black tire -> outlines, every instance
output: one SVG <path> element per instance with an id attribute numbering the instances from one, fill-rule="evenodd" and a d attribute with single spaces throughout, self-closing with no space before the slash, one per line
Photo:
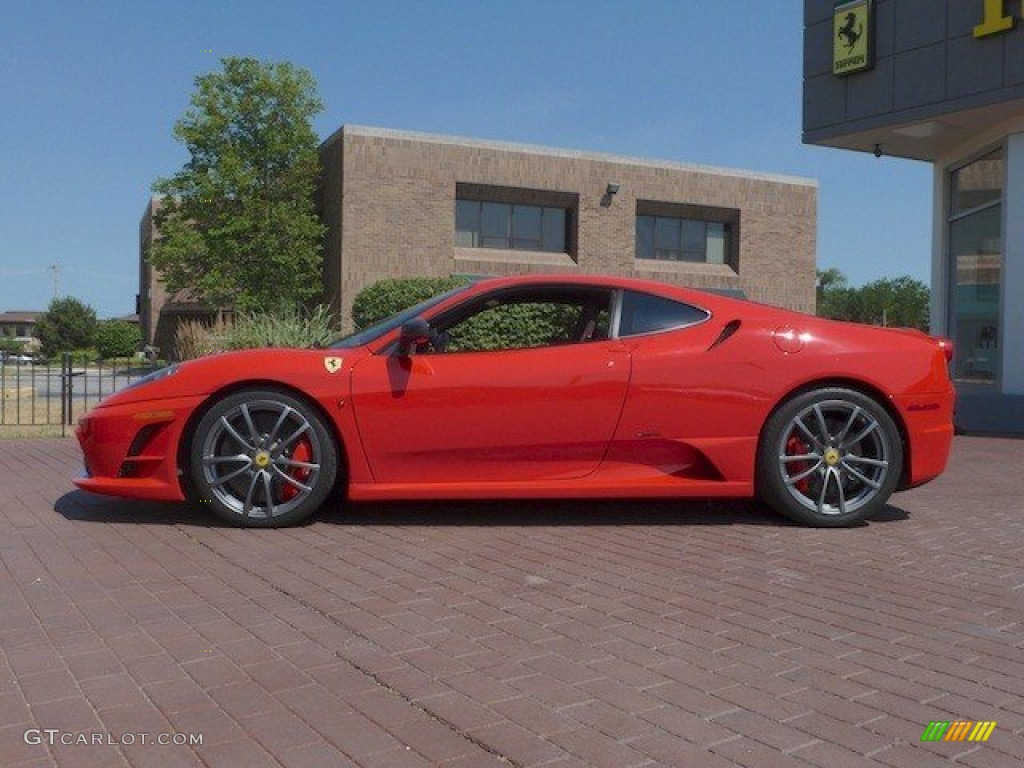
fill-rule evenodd
<path id="1" fill-rule="evenodd" d="M 334 440 L 317 411 L 304 401 L 283 392 L 270 389 L 252 389 L 237 392 L 214 402 L 199 421 L 191 437 L 189 463 L 192 494 L 202 508 L 208 509 L 230 524 L 241 527 L 281 527 L 295 524 L 311 516 L 324 502 L 332 490 L 337 476 L 338 452 Z"/>
<path id="2" fill-rule="evenodd" d="M 757 491 L 762 500 L 778 512 L 794 521 L 817 527 L 839 527 L 855 525 L 876 514 L 884 507 L 899 481 L 903 460 L 903 446 L 899 431 L 889 413 L 874 399 L 858 391 L 835 387 L 808 391 L 781 405 L 769 418 L 762 433 L 757 455 Z"/>

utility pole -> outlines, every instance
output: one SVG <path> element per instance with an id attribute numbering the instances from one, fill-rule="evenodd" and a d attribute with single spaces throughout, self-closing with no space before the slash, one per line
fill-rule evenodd
<path id="1" fill-rule="evenodd" d="M 60 267 L 57 265 L 52 265 L 48 267 L 48 271 L 52 273 L 53 277 L 54 291 L 53 299 L 57 299 L 59 296 L 59 279 Z"/>

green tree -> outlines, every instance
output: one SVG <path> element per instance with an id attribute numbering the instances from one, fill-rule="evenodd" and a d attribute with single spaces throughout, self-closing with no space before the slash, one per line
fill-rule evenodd
<path id="1" fill-rule="evenodd" d="M 917 328 L 927 331 L 929 327 L 929 306 L 930 292 L 928 286 L 921 282 L 908 276 L 903 277 L 880 279 L 867 284 L 859 289 L 859 321 L 879 325 Z"/>
<path id="2" fill-rule="evenodd" d="M 0 336 L 0 352 L 5 352 L 13 354 L 21 354 L 23 351 L 24 343 L 20 341 L 16 341 L 13 337 L 4 336 Z"/>
<path id="3" fill-rule="evenodd" d="M 101 358 L 130 357 L 137 351 L 141 342 L 141 333 L 137 324 L 121 320 L 110 320 L 98 325 L 95 335 L 95 346 Z"/>
<path id="4" fill-rule="evenodd" d="M 930 290 L 924 283 L 908 276 L 879 279 L 858 288 L 849 286 L 844 275 L 837 268 L 817 272 L 817 314 L 822 317 L 870 324 L 917 328 L 927 331 L 929 327 L 929 308 Z"/>
<path id="5" fill-rule="evenodd" d="M 197 298 L 216 307 L 233 306 L 244 311 L 271 307 L 297 307 L 322 294 L 321 243 L 324 229 L 314 209 L 313 195 L 319 171 L 316 136 L 310 121 L 322 108 L 311 73 L 287 63 L 265 63 L 249 58 L 224 58 L 222 71 L 198 76 L 190 107 L 174 127 L 175 137 L 185 145 L 191 158 L 176 175 L 156 180 L 152 189 L 162 197 L 154 218 L 159 234 L 147 256 L 158 270 L 171 291 L 189 288 Z"/>
<path id="6" fill-rule="evenodd" d="M 838 268 L 833 267 L 826 270 L 816 270 L 816 304 L 818 316 L 834 319 L 849 319 L 851 299 L 851 295 L 854 290 L 849 287 L 846 277 Z"/>
<path id="7" fill-rule="evenodd" d="M 51 357 L 62 352 L 88 348 L 93 345 L 97 326 L 96 312 L 93 308 L 73 297 L 54 298 L 45 313 L 41 316 L 36 325 L 36 332 L 42 345 L 42 352 Z"/>

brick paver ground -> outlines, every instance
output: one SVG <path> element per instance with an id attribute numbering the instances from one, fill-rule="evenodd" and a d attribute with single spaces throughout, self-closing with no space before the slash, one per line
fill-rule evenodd
<path id="1" fill-rule="evenodd" d="M 235 530 L 177 505 L 114 500 L 77 493 L 68 479 L 78 471 L 78 449 L 70 439 L 0 441 L 0 766 L 323 766 L 487 768 L 491 766 L 822 766 L 1024 765 L 1024 472 L 1024 441 L 961 437 L 947 474 L 928 486 L 898 495 L 882 517 L 853 530 L 811 530 L 787 524 L 753 503 L 506 503 L 374 505 L 326 511 L 311 525 L 280 531 Z M 997 720 L 988 743 L 919 742 L 930 720 Z M 142 744 L 143 734 L 202 735 L 202 745 Z"/>

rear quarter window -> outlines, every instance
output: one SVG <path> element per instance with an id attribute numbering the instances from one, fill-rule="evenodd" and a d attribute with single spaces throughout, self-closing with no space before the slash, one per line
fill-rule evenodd
<path id="1" fill-rule="evenodd" d="M 619 336 L 623 337 L 669 330 L 684 327 L 702 322 L 711 315 L 706 310 L 684 303 L 658 296 L 627 290 L 623 295 L 619 326 Z"/>

